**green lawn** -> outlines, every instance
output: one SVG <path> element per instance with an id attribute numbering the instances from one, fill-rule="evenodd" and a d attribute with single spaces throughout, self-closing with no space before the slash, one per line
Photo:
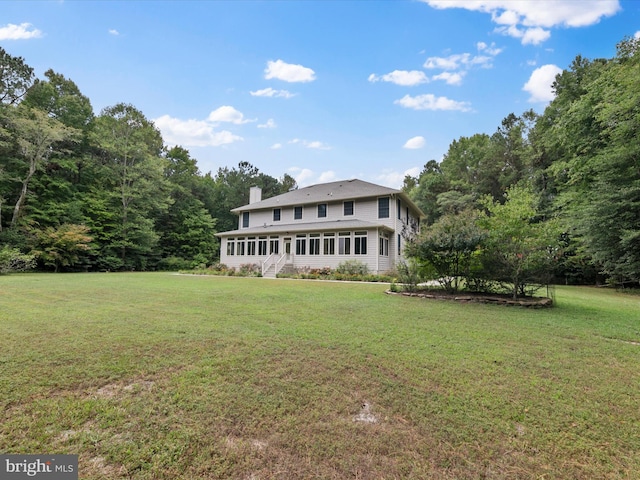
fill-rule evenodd
<path id="1" fill-rule="evenodd" d="M 72 453 L 80 455 L 80 479 L 188 479 L 285 479 L 308 478 L 335 479 L 571 479 L 636 478 L 640 469 L 640 297 L 596 288 L 557 288 L 555 308 L 539 310 L 470 304 L 384 295 L 385 285 L 243 278 L 111 273 L 103 274 L 31 274 L 0 277 L 0 453 Z"/>

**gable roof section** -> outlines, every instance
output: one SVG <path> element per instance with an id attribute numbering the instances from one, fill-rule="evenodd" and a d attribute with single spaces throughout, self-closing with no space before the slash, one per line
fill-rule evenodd
<path id="1" fill-rule="evenodd" d="M 286 193 L 257 202 L 232 209 L 231 212 L 238 213 L 246 211 L 297 206 L 308 204 L 314 204 L 335 201 L 340 201 L 389 195 L 395 195 L 399 196 L 419 212 L 420 216 L 424 218 L 424 213 L 418 208 L 404 192 L 356 179 L 346 180 L 314 185 L 290 191 Z"/>

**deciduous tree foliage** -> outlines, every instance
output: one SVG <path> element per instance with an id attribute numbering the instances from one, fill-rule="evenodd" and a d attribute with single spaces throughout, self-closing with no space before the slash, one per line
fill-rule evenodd
<path id="1" fill-rule="evenodd" d="M 487 232 L 479 226 L 480 211 L 468 209 L 458 213 L 448 213 L 439 218 L 435 223 L 428 228 L 424 228 L 414 240 L 408 243 L 406 251 L 407 255 L 415 258 L 422 262 L 429 279 L 436 279 L 440 281 L 448 292 L 456 292 L 461 288 L 463 280 L 471 278 L 472 274 L 472 264 L 479 262 L 480 247 L 487 236 Z"/>
<path id="2" fill-rule="evenodd" d="M 528 293 L 528 288 L 548 284 L 560 245 L 560 229 L 556 220 L 543 220 L 537 210 L 538 200 L 531 187 L 515 186 L 507 191 L 506 201 L 502 204 L 487 196 L 483 202 L 488 214 L 479 220 L 479 224 L 489 233 L 483 244 L 481 259 L 483 266 L 481 275 L 488 280 L 501 282 L 510 285 L 513 298 Z"/>
<path id="3" fill-rule="evenodd" d="M 218 246 L 214 232 L 237 229 L 238 217 L 229 211 L 249 202 L 249 187 L 260 186 L 264 199 L 297 188 L 294 179 L 286 175 L 279 179 L 264 174 L 246 160 L 235 167 L 220 166 L 215 173 L 201 173 L 186 148 L 167 149 L 157 128 L 135 106 L 122 103 L 106 108 L 95 118 L 90 101 L 72 80 L 50 69 L 35 82 L 33 70 L 21 57 L 13 57 L 0 47 L 0 246 L 27 253 L 45 251 L 43 239 L 74 224 L 87 229 L 91 248 L 74 256 L 72 243 L 61 242 L 59 263 L 41 254 L 38 261 L 41 268 L 138 269 L 166 268 L 170 265 L 210 264 L 217 260 Z M 508 113 L 492 134 L 480 133 L 453 140 L 442 161 L 429 160 L 418 177 L 406 177 L 403 189 L 427 215 L 424 230 L 433 225 L 434 238 L 445 224 L 469 208 L 484 208 L 492 234 L 487 240 L 513 258 L 511 274 L 501 273 L 500 278 L 514 282 L 516 294 L 524 271 L 542 252 L 542 246 L 524 240 L 544 237 L 555 221 L 560 222 L 564 249 L 554 270 L 560 278 L 593 278 L 595 270 L 616 284 L 640 282 L 640 81 L 639 39 L 623 39 L 613 59 L 586 59 L 578 55 L 553 83 L 556 96 L 540 116 L 529 110 L 521 114 Z M 518 214 L 526 211 L 520 199 L 530 194 L 536 198 L 533 219 Z M 492 268 L 504 262 L 494 257 Z"/>

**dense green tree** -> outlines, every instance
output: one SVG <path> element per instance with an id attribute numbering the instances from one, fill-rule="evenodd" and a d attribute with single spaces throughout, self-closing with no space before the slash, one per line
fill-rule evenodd
<path id="1" fill-rule="evenodd" d="M 424 166 L 418 178 L 409 177 L 405 178 L 403 189 L 417 205 L 426 215 L 425 222 L 429 225 L 435 222 L 437 218 L 442 214 L 441 206 L 438 202 L 438 196 L 443 193 L 449 191 L 449 183 L 442 171 L 439 164 L 434 160 L 429 160 Z"/>
<path id="2" fill-rule="evenodd" d="M 488 233 L 487 239 L 483 242 L 482 256 L 483 270 L 482 275 L 489 280 L 494 280 L 509 285 L 514 299 L 550 282 L 554 266 L 560 247 L 560 229 L 556 220 L 545 220 L 539 215 L 538 208 L 539 200 L 530 187 L 518 185 L 508 190 L 506 202 L 502 204 L 487 196 L 482 203 L 489 213 L 478 222 Z"/>
<path id="3" fill-rule="evenodd" d="M 34 75 L 33 68 L 27 65 L 22 57 L 15 57 L 10 55 L 0 46 L 0 103 L 4 104 L 15 105 L 22 99 L 32 83 Z"/>
<path id="4" fill-rule="evenodd" d="M 21 105 L 13 110 L 10 124 L 16 139 L 18 156 L 13 161 L 13 173 L 19 185 L 19 189 L 14 207 L 10 225 L 15 227 L 22 212 L 27 198 L 31 181 L 36 172 L 43 169 L 58 144 L 77 138 L 77 130 L 66 126 L 57 120 L 48 116 L 44 111 L 34 108 L 25 107 Z"/>
<path id="5" fill-rule="evenodd" d="M 82 94 L 75 83 L 50 69 L 44 73 L 48 80 L 41 80 L 37 79 L 29 89 L 22 104 L 34 108 L 38 108 L 45 111 L 51 116 L 67 126 L 82 130 L 86 129 L 94 118 L 93 109 L 89 99 Z"/>
<path id="6" fill-rule="evenodd" d="M 589 189 L 576 189 L 584 200 L 572 203 L 577 232 L 582 236 L 586 250 L 615 283 L 640 282 L 640 116 L 638 112 L 640 104 L 640 39 L 623 41 L 618 47 L 618 56 L 604 67 L 599 76 L 589 84 L 588 92 L 575 102 L 574 112 L 591 111 L 590 116 L 597 134 L 589 144 L 594 147 L 584 152 L 585 165 L 575 166 L 571 171 L 576 175 L 581 175 Z"/>
<path id="7" fill-rule="evenodd" d="M 459 213 L 449 213 L 442 216 L 431 226 L 423 229 L 418 236 L 407 244 L 406 254 L 421 263 L 428 279 L 438 279 L 447 291 L 456 292 L 463 286 L 468 285 L 468 280 L 472 275 L 472 268 L 474 261 L 478 265 L 479 250 L 487 234 L 477 223 L 481 212 L 474 210 L 466 210 Z"/>
<path id="8" fill-rule="evenodd" d="M 108 193 L 97 192 L 112 220 L 117 216 L 117 224 L 111 223 L 109 229 L 100 231 L 92 230 L 98 239 L 103 240 L 102 254 L 111 259 L 109 266 L 130 269 L 146 269 L 156 256 L 155 248 L 160 238 L 155 228 L 155 221 L 170 205 L 169 186 L 165 177 L 165 161 L 161 156 L 163 145 L 162 138 L 158 130 L 141 112 L 131 105 L 120 104 L 104 109 L 96 120 L 91 140 L 99 147 L 98 153 L 103 169 L 103 185 Z M 95 212 L 91 211 L 87 213 L 97 221 Z M 117 257 L 120 262 L 114 262 Z"/>
<path id="9" fill-rule="evenodd" d="M 166 212 L 161 215 L 158 224 L 158 231 L 160 235 L 160 245 L 163 257 L 176 259 L 173 264 L 177 262 L 185 268 L 190 268 L 204 264 L 212 264 L 220 243 L 216 238 L 215 222 L 198 196 L 201 191 L 202 178 L 199 174 L 196 160 L 192 158 L 187 150 L 181 147 L 174 147 L 168 151 L 165 157 L 167 161 L 165 175 L 170 184 L 172 203 Z"/>

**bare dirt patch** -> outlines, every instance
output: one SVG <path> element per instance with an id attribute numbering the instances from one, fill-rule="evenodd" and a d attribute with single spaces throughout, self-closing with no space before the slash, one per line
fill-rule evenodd
<path id="1" fill-rule="evenodd" d="M 147 380 L 142 380 L 134 382 L 124 385 L 125 384 L 116 383 L 108 384 L 101 387 L 96 390 L 93 396 L 101 398 L 119 398 L 125 394 L 138 393 L 151 390 L 155 385 L 155 381 Z"/>

